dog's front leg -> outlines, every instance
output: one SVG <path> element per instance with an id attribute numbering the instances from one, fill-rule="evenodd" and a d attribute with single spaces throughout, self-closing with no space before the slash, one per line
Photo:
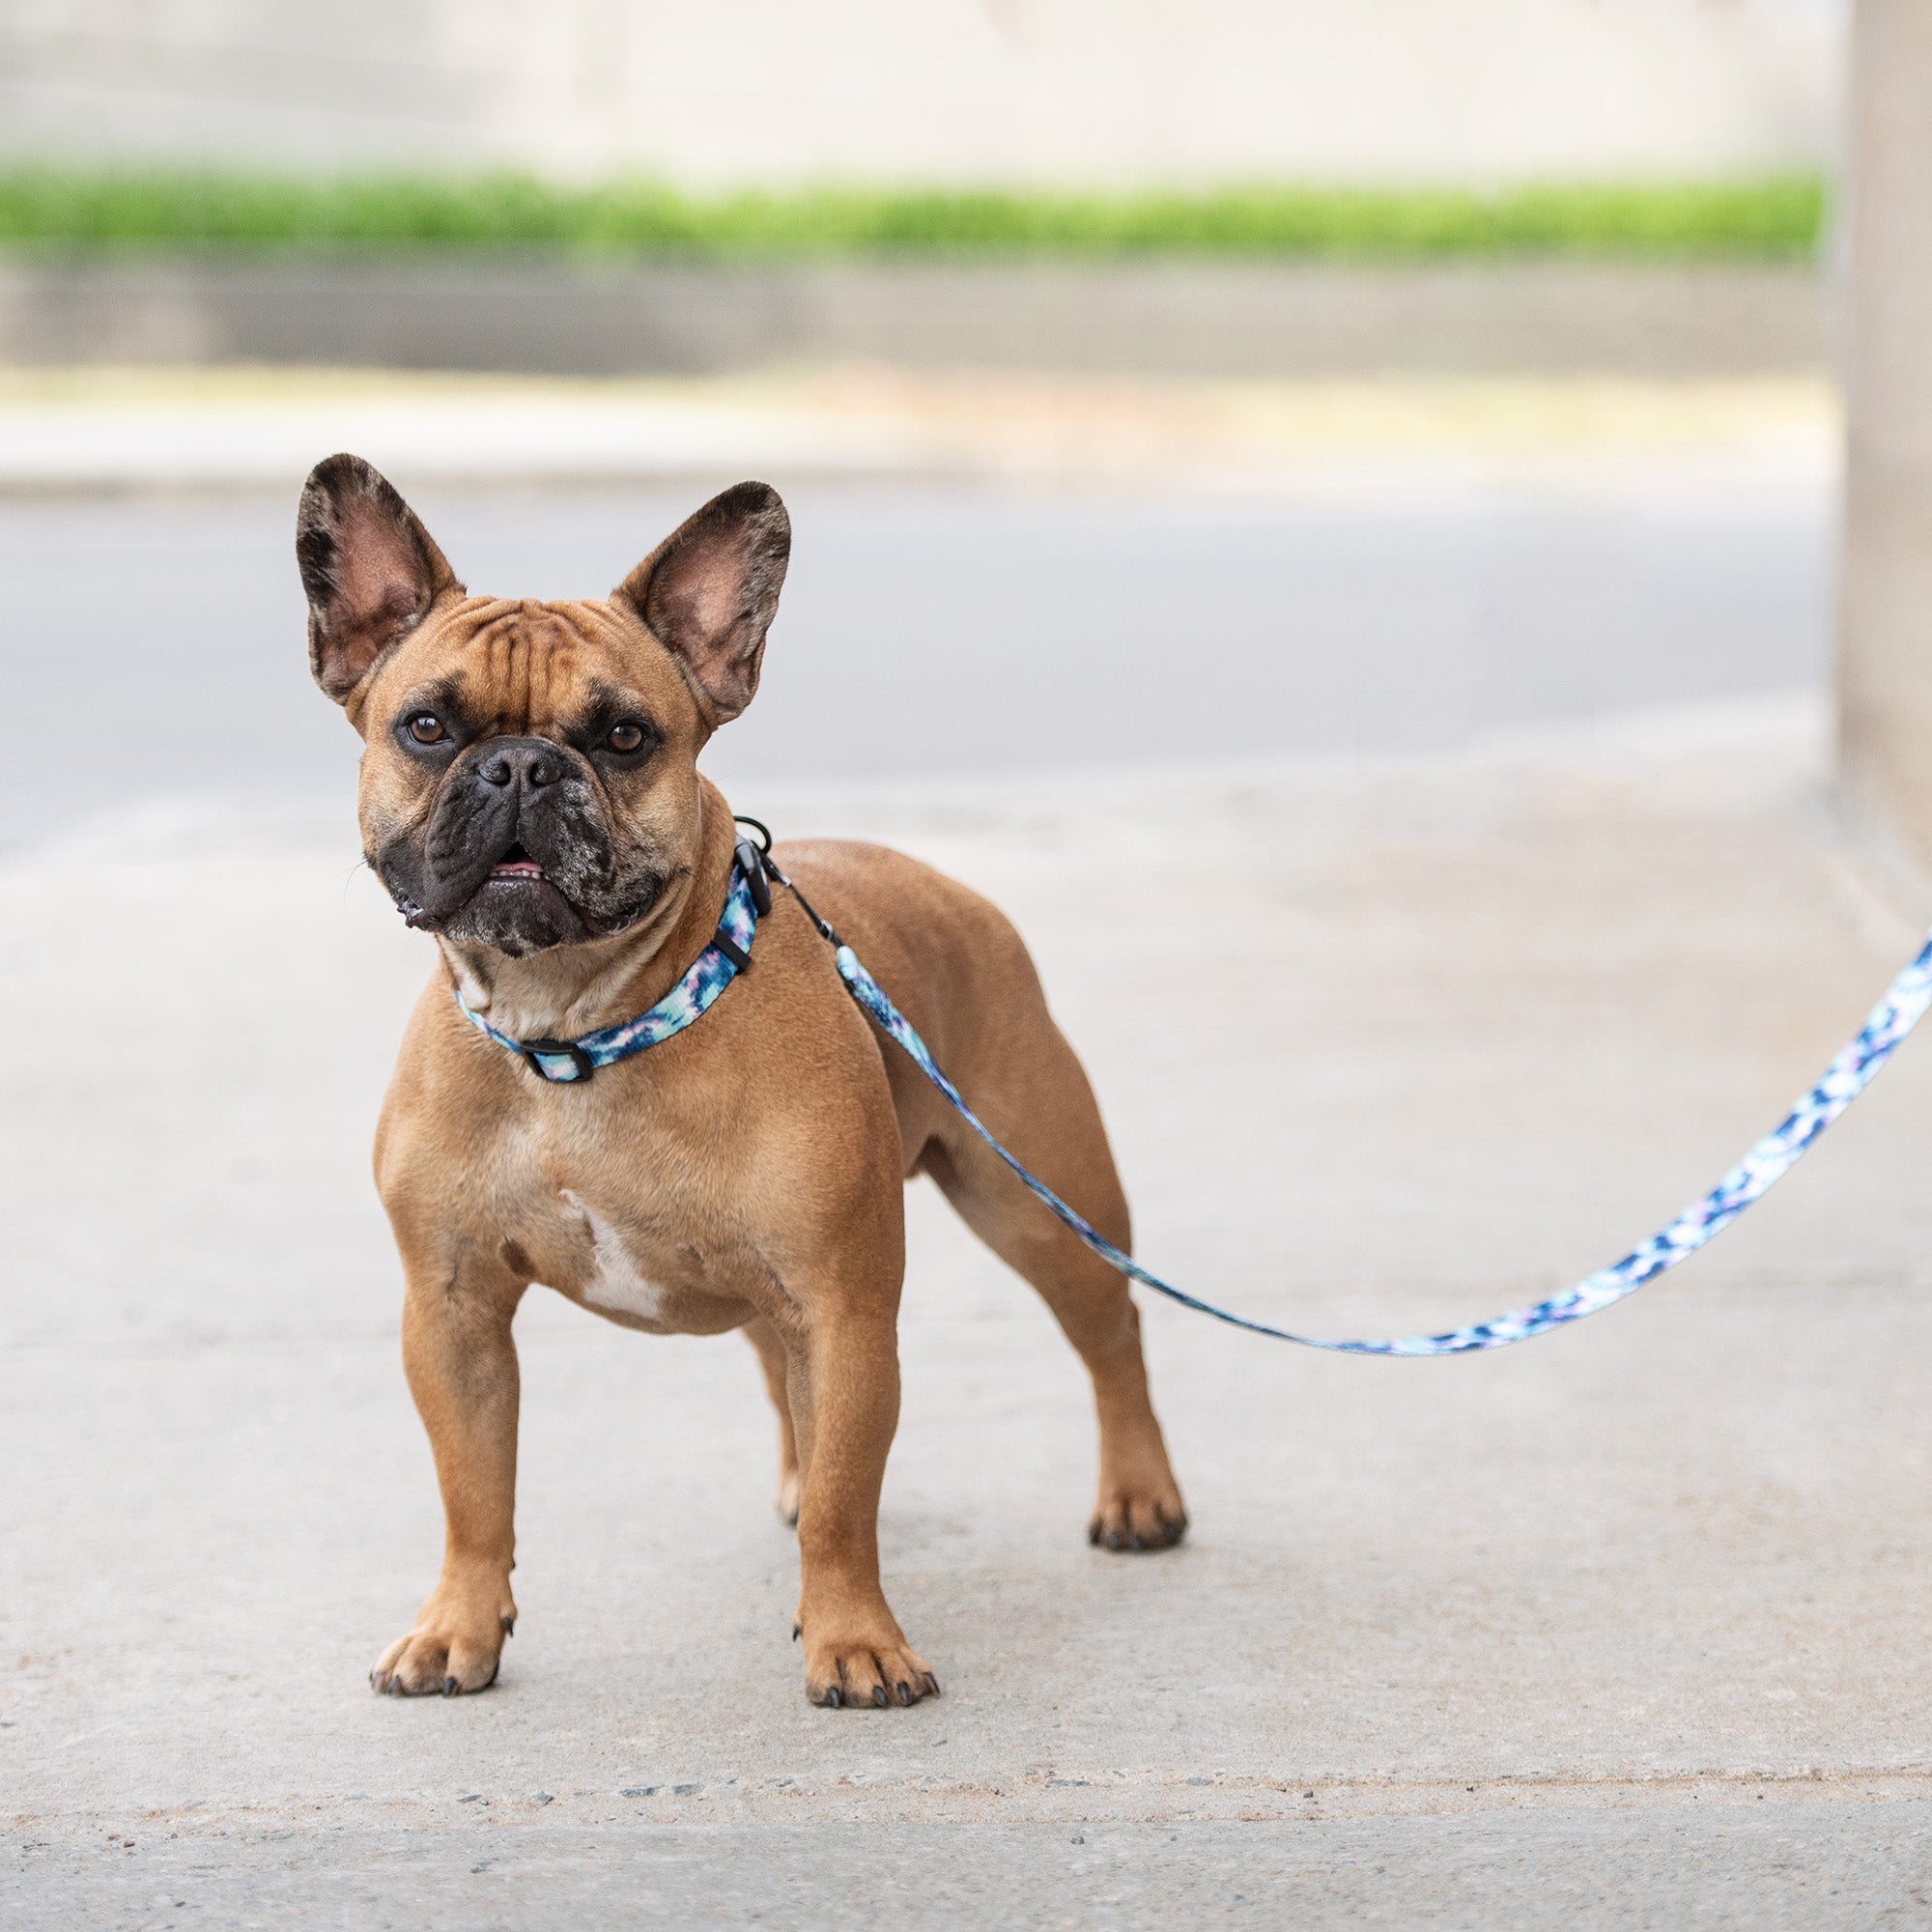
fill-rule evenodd
<path id="1" fill-rule="evenodd" d="M 417 1265 L 406 1260 L 408 1278 L 403 1322 L 404 1362 L 411 1391 L 430 1439 L 445 1515 L 445 1548 L 440 1577 L 411 1631 L 385 1649 L 370 1679 L 378 1690 L 403 1694 L 481 1690 L 496 1679 L 502 1643 L 517 1616 L 508 1579 L 514 1559 L 514 1503 L 520 1379 L 511 1323 L 525 1285 L 497 1270 L 458 1264 Z"/>
<path id="2" fill-rule="evenodd" d="M 886 1463 L 897 1421 L 899 1378 L 893 1305 L 883 1311 L 815 1310 L 804 1335 L 788 1339 L 788 1390 L 803 1477 L 798 1522 L 801 1578 L 797 1632 L 803 1641 L 808 1697 L 818 1705 L 870 1707 L 910 1704 L 940 1688 L 924 1661 L 909 1646 L 884 1596 L 878 1572 L 877 1515 Z"/>

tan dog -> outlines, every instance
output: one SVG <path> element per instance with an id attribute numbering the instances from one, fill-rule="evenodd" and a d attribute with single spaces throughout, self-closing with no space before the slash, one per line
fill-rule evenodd
<path id="1" fill-rule="evenodd" d="M 358 813 L 367 860 L 412 921 L 434 932 L 441 958 L 412 1017 L 378 1129 L 374 1169 L 405 1268 L 404 1365 L 433 1449 L 447 1522 L 442 1573 L 412 1631 L 385 1649 L 372 1676 L 378 1690 L 455 1693 L 490 1686 L 516 1613 L 510 1586 L 520 1378 L 511 1319 L 536 1281 L 618 1323 L 657 1334 L 745 1330 L 760 1357 L 781 1428 L 780 1510 L 798 1526 L 807 1694 L 820 1704 L 909 1704 L 939 1685 L 899 1629 L 880 1586 L 875 1516 L 900 1396 L 895 1328 L 903 1270 L 903 1179 L 928 1173 L 978 1235 L 1041 1293 L 1092 1375 L 1100 1427 L 1099 1488 L 1090 1536 L 1114 1550 L 1174 1544 L 1186 1520 L 1148 1392 L 1136 1310 L 1122 1280 L 1020 1188 L 847 996 L 825 943 L 786 896 L 758 923 L 752 968 L 688 1029 L 583 1083 L 553 1085 L 464 1019 L 453 993 L 513 1039 L 573 1038 L 639 1014 L 665 995 L 713 938 L 730 875 L 735 831 L 724 800 L 695 769 L 700 748 L 752 699 L 789 553 L 789 520 L 775 491 L 745 482 L 706 504 L 601 602 L 544 603 L 469 597 L 413 513 L 370 466 L 344 454 L 317 466 L 300 499 L 298 541 L 314 676 L 363 736 Z M 1124 1249 L 1129 1220 L 1096 1106 L 1016 934 L 992 905 L 909 858 L 860 843 L 808 842 L 780 847 L 779 859 L 889 990 L 998 1137 Z"/>

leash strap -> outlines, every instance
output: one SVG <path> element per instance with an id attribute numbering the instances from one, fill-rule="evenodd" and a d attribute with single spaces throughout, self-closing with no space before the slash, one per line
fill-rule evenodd
<path id="1" fill-rule="evenodd" d="M 632 1021 L 574 1039 L 517 1040 L 494 1028 L 456 995 L 460 1009 L 483 1034 L 520 1056 L 545 1082 L 573 1085 L 589 1079 L 598 1068 L 644 1050 L 695 1023 L 751 960 L 750 951 L 759 916 L 770 910 L 769 879 L 787 890 L 833 951 L 839 979 L 859 1006 L 888 1035 L 1006 1167 L 1088 1247 L 1126 1277 L 1179 1304 L 1248 1332 L 1338 1353 L 1435 1357 L 1508 1347 L 1603 1311 L 1703 1247 L 1774 1185 L 1865 1088 L 1932 1006 L 1932 936 L 1892 982 L 1859 1032 L 1780 1122 L 1707 1193 L 1628 1255 L 1557 1294 L 1482 1322 L 1438 1334 L 1378 1339 L 1330 1339 L 1296 1334 L 1230 1312 L 1171 1286 L 1112 1244 L 1004 1147 L 971 1109 L 904 1015 L 770 855 L 771 834 L 759 821 L 741 817 L 760 838 L 740 838 L 722 919 L 712 941 L 664 1000 Z"/>
<path id="2" fill-rule="evenodd" d="M 1321 1350 L 1354 1355 L 1436 1356 L 1494 1350 L 1532 1338 L 1605 1310 L 1703 1247 L 1771 1187 L 1867 1086 L 1932 1005 L 1932 934 L 1913 961 L 1894 980 L 1863 1026 L 1780 1122 L 1713 1187 L 1662 1230 L 1618 1261 L 1549 1298 L 1447 1333 L 1381 1339 L 1327 1339 L 1296 1334 L 1233 1313 L 1169 1285 L 1112 1244 L 1007 1150 L 973 1112 L 909 1022 L 832 927 L 817 915 L 766 853 L 762 862 L 776 882 L 789 890 L 835 951 L 837 969 L 849 993 L 1014 1176 L 1092 1250 L 1122 1274 L 1177 1303 L 1246 1331 Z"/>

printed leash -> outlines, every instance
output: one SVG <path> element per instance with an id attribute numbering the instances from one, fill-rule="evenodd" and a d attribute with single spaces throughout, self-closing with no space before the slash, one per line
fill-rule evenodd
<path id="1" fill-rule="evenodd" d="M 774 880 L 791 892 L 824 938 L 835 948 L 838 972 L 853 998 L 909 1057 L 948 1102 L 1019 1180 L 1089 1247 L 1119 1271 L 1172 1301 L 1250 1332 L 1317 1349 L 1356 1355 L 1427 1356 L 1457 1354 L 1508 1347 L 1603 1311 L 1703 1247 L 1771 1187 L 1866 1087 L 1932 1005 L 1932 937 L 1895 979 L 1860 1031 L 1778 1125 L 1752 1148 L 1712 1189 L 1632 1252 L 1558 1294 L 1482 1322 L 1436 1335 L 1348 1340 L 1298 1335 L 1224 1310 L 1164 1282 L 1112 1244 L 1007 1150 L 970 1109 L 917 1033 L 846 945 L 767 854 L 762 863 Z"/>

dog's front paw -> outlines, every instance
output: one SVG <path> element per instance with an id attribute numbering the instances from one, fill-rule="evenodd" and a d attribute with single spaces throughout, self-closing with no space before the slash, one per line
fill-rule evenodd
<path id="1" fill-rule="evenodd" d="M 1104 1481 L 1089 1528 L 1089 1543 L 1116 1551 L 1143 1551 L 1163 1549 L 1181 1542 L 1188 1520 L 1183 1501 L 1170 1474 L 1145 1480 Z"/>
<path id="2" fill-rule="evenodd" d="M 445 1596 L 440 1590 L 425 1604 L 412 1630 L 386 1648 L 369 1679 L 377 1692 L 396 1695 L 455 1694 L 487 1690 L 497 1679 L 502 1644 L 513 1629 L 517 1610 L 506 1590 L 486 1598 Z"/>
<path id="3" fill-rule="evenodd" d="M 808 1631 L 805 1634 L 807 1694 L 810 1703 L 833 1708 L 878 1709 L 908 1706 L 928 1695 L 940 1695 L 939 1681 L 922 1658 L 912 1651 L 895 1630 L 873 1636 L 817 1639 Z"/>

